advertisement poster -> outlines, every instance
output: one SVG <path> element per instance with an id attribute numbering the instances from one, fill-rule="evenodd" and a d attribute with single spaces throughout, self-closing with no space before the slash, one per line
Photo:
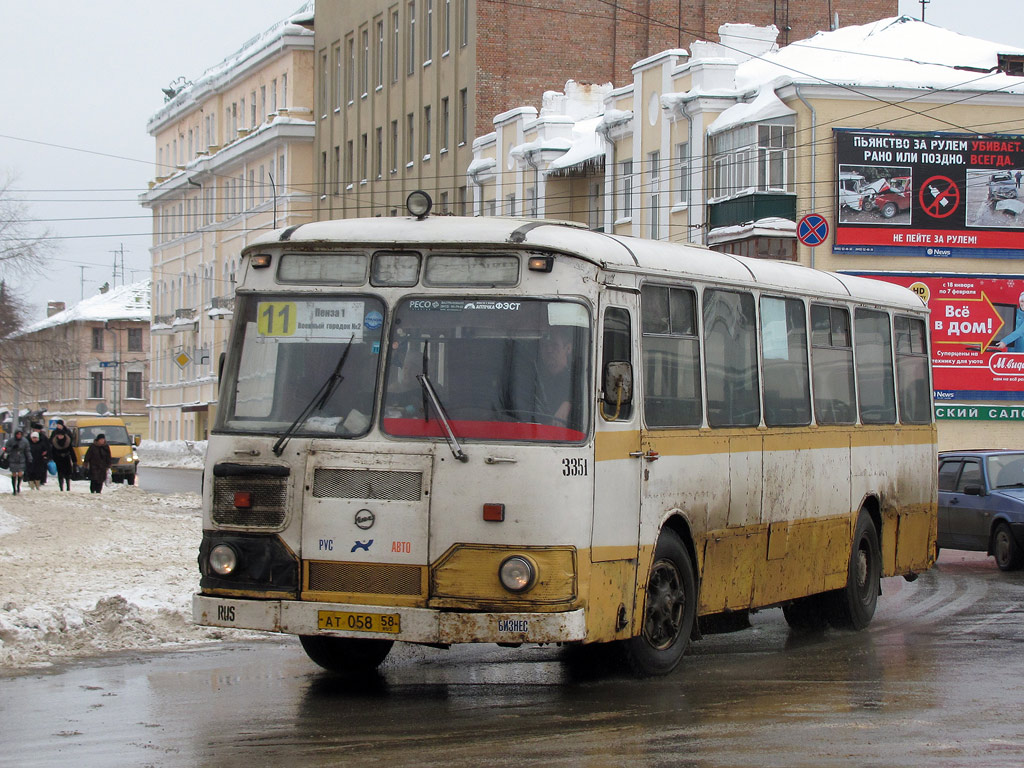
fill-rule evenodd
<path id="1" fill-rule="evenodd" d="M 839 253 L 901 256 L 1011 258 L 1024 258 L 1024 136 L 987 134 L 919 133 L 894 131 L 833 129 L 836 145 L 837 173 L 836 223 L 833 252 Z"/>
<path id="2" fill-rule="evenodd" d="M 856 273 L 863 276 L 898 284 L 913 290 L 926 301 L 931 311 L 930 329 L 934 392 L 936 405 L 945 401 L 974 400 L 1024 401 L 1024 276 L 995 276 L 888 273 Z"/>

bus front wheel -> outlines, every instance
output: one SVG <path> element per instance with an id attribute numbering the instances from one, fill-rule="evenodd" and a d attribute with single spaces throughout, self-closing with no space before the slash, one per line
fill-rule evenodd
<path id="1" fill-rule="evenodd" d="M 341 674 L 357 675 L 373 672 L 386 658 L 392 647 L 394 641 L 386 640 L 342 638 L 315 635 L 311 636 L 300 636 L 301 645 L 309 658 L 318 665 L 329 671 Z"/>
<path id="2" fill-rule="evenodd" d="M 848 578 L 846 587 L 829 594 L 832 603 L 831 622 L 836 628 L 860 630 L 868 626 L 874 614 L 880 589 L 881 557 L 877 531 L 871 518 L 865 511 L 861 511 L 856 525 L 848 568 Z"/>
<path id="3" fill-rule="evenodd" d="M 627 664 L 638 676 L 651 676 L 668 674 L 677 666 L 687 647 L 694 625 L 696 613 L 696 579 L 691 558 L 681 539 L 673 530 L 665 529 L 659 538 L 647 584 L 643 623 L 639 636 L 623 641 L 623 650 Z"/>

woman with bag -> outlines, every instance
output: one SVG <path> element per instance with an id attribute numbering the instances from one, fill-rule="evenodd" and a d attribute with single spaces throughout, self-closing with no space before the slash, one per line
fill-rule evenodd
<path id="1" fill-rule="evenodd" d="M 112 464 L 110 447 L 106 443 L 105 434 L 99 434 L 87 450 L 83 460 L 83 466 L 90 479 L 90 493 L 101 493 L 104 484 Z"/>
<path id="2" fill-rule="evenodd" d="M 30 454 L 28 442 L 23 435 L 23 431 L 18 429 L 12 438 L 7 441 L 3 449 L 4 455 L 8 459 L 12 486 L 12 494 L 20 494 L 21 482 L 24 473 L 30 462 Z"/>
<path id="3" fill-rule="evenodd" d="M 66 428 L 62 420 L 58 420 L 50 438 L 52 450 L 52 459 L 55 464 L 60 490 L 71 491 L 71 482 L 77 462 L 70 431 Z"/>

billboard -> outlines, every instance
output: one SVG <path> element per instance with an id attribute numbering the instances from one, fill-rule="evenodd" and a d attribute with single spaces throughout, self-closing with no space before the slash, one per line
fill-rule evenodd
<path id="1" fill-rule="evenodd" d="M 833 129 L 836 147 L 837 181 L 834 253 L 939 257 L 1024 258 L 1024 136 L 995 134 L 916 133 L 897 131 Z"/>
<path id="2" fill-rule="evenodd" d="M 934 393 L 935 401 L 979 400 L 1024 401 L 1024 275 L 1013 276 L 949 274 L 873 273 L 858 272 L 857 274 L 908 287 L 924 299 L 931 310 L 930 330 Z"/>

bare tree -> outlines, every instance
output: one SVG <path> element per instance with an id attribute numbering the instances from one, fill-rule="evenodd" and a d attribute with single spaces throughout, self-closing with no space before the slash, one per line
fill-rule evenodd
<path id="1" fill-rule="evenodd" d="M 27 206 L 12 193 L 12 177 L 8 175 L 0 181 L 0 276 L 10 278 L 17 274 L 38 273 L 45 265 L 45 259 L 54 249 L 48 230 L 36 230 L 31 224 Z"/>

